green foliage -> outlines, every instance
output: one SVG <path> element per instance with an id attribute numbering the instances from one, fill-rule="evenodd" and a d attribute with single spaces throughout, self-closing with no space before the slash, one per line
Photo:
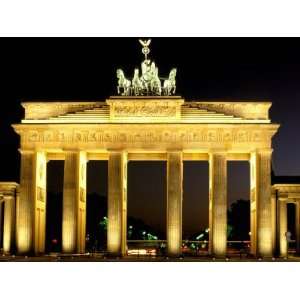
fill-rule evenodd
<path id="1" fill-rule="evenodd" d="M 99 223 L 100 227 L 104 230 L 107 230 L 107 227 L 108 219 L 105 215 L 103 218 Z"/>

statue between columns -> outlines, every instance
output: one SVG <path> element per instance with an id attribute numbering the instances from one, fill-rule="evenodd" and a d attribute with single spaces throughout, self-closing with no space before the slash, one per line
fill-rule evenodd
<path id="1" fill-rule="evenodd" d="M 118 81 L 117 91 L 119 95 L 126 96 L 159 96 L 163 95 L 168 96 L 176 94 L 176 77 L 177 69 L 175 68 L 171 69 L 170 73 L 168 78 L 161 78 L 159 75 L 159 71 L 154 61 L 152 61 L 147 57 L 150 52 L 149 46 L 151 42 L 151 38 L 147 40 L 139 40 L 140 44 L 143 46 L 142 51 L 145 57 L 144 61 L 141 64 L 141 77 L 140 72 L 139 68 L 135 68 L 132 80 L 127 79 L 123 70 L 121 69 L 117 69 L 116 74 Z M 164 80 L 163 87 L 160 80 Z"/>

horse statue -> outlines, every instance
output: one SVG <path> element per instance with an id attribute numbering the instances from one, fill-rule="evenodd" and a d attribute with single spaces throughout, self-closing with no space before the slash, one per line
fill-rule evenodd
<path id="1" fill-rule="evenodd" d="M 140 95 L 141 93 L 142 95 L 143 86 L 139 76 L 139 69 L 136 68 L 134 71 L 134 75 L 132 80 L 132 84 L 133 94 L 136 96 Z"/>
<path id="2" fill-rule="evenodd" d="M 174 95 L 176 91 L 176 76 L 177 70 L 178 69 L 174 68 L 170 71 L 169 78 L 164 81 L 164 93 L 167 97 L 168 96 L 173 94 Z"/>
<path id="3" fill-rule="evenodd" d="M 117 72 L 116 72 L 118 80 L 118 84 L 117 88 L 118 94 L 120 94 L 124 96 L 129 96 L 130 94 L 130 90 L 131 84 L 130 80 L 126 79 L 126 78 L 122 69 L 117 69 Z M 123 91 L 121 94 L 121 90 Z"/>

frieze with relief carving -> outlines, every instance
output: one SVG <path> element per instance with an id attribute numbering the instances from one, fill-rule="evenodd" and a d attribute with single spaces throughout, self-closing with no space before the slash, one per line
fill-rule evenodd
<path id="1" fill-rule="evenodd" d="M 229 146 L 232 144 L 259 144 L 269 146 L 275 130 L 272 125 L 267 125 L 270 130 L 263 130 L 256 127 L 252 127 L 248 129 L 228 128 L 229 129 L 202 127 L 186 127 L 174 128 L 165 126 L 156 128 L 147 126 L 139 129 L 135 125 L 134 129 L 124 129 L 124 126 L 120 125 L 115 130 L 109 129 L 90 129 L 82 130 L 78 129 L 68 130 L 52 130 L 49 135 L 49 129 L 45 130 L 41 129 L 37 130 L 25 130 L 21 135 L 21 143 L 23 148 L 31 148 L 36 146 L 43 147 L 76 147 L 79 145 L 85 145 L 90 148 L 90 146 L 105 147 L 114 147 L 119 145 L 123 147 L 129 146 L 132 148 L 135 144 L 148 146 L 152 146 L 158 148 L 163 144 L 186 146 L 196 143 L 208 143 L 216 144 L 220 146 Z"/>
<path id="2" fill-rule="evenodd" d="M 154 118 L 167 118 L 171 120 L 180 118 L 181 108 L 183 101 L 182 99 L 174 100 L 165 100 L 161 101 L 155 100 L 149 100 L 145 101 L 141 100 L 120 100 L 122 101 L 114 100 L 107 100 L 107 102 L 110 107 L 110 116 L 111 120 L 120 118 L 124 119 L 137 118 L 149 119 Z"/>

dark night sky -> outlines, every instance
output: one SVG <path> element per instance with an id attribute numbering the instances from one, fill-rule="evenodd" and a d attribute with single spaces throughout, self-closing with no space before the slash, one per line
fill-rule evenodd
<path id="1" fill-rule="evenodd" d="M 171 67 L 177 67 L 178 71 L 177 81 L 178 93 L 188 100 L 253 100 L 272 100 L 271 116 L 273 121 L 282 125 L 274 140 L 273 166 L 277 175 L 300 175 L 300 141 L 299 137 L 300 123 L 299 111 L 300 105 L 300 40 L 295 38 L 154 38 L 151 45 L 151 57 L 159 67 L 161 75 L 167 75 Z M 0 112 L 0 142 L 1 148 L 0 165 L 0 181 L 19 181 L 19 169 L 18 138 L 9 125 L 19 122 L 24 114 L 19 102 L 27 100 L 103 100 L 116 93 L 115 70 L 119 67 L 123 68 L 128 76 L 132 76 L 133 70 L 142 61 L 141 48 L 135 38 L 0 38 L 0 98 L 2 106 Z M 165 215 L 165 163 L 140 162 L 129 164 L 129 214 L 139 217 L 158 228 L 164 229 Z M 184 235 L 207 225 L 208 211 L 208 172 L 207 163 L 184 163 Z M 229 202 L 242 198 L 249 198 L 249 171 L 247 163 L 231 163 L 229 167 Z M 105 195 L 107 189 L 106 164 L 90 164 L 88 189 Z M 56 185 L 52 182 L 51 189 Z"/>

